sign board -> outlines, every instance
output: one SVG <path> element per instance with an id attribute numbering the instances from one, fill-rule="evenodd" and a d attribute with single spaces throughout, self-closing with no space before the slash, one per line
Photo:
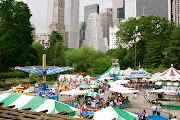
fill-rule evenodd
<path id="1" fill-rule="evenodd" d="M 131 75 L 137 76 L 140 75 L 146 75 L 146 72 L 140 71 L 135 71 L 131 72 Z"/>
<path id="2" fill-rule="evenodd" d="M 112 59 L 112 65 L 119 65 L 119 59 Z"/>
<path id="3" fill-rule="evenodd" d="M 50 41 L 49 43 L 46 39 L 46 41 L 41 41 L 40 43 L 40 47 L 44 47 L 45 49 L 50 48 Z"/>

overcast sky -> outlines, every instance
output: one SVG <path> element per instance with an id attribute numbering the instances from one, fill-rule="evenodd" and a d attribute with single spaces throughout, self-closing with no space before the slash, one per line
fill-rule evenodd
<path id="1" fill-rule="evenodd" d="M 32 16 L 31 19 L 31 23 L 35 25 L 36 29 L 36 33 L 42 32 L 46 27 L 47 11 L 48 1 L 51 1 L 52 3 L 52 0 L 16 0 L 18 1 L 22 1 L 28 4 L 29 7 L 31 11 Z M 106 8 L 112 8 L 112 0 L 80 0 L 80 22 L 83 21 L 84 13 L 84 6 L 94 4 L 99 4 L 100 6 L 100 10 Z"/>

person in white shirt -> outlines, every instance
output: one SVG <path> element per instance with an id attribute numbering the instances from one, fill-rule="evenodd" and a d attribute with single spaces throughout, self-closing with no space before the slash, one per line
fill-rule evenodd
<path id="1" fill-rule="evenodd" d="M 156 112 L 157 107 L 155 103 L 152 107 L 153 116 L 154 114 L 155 116 Z"/>
<path id="2" fill-rule="evenodd" d="M 170 120 L 177 120 L 176 116 L 172 119 Z"/>

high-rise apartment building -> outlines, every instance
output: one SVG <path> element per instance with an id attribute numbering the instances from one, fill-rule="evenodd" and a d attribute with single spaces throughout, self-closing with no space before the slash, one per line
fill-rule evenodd
<path id="1" fill-rule="evenodd" d="M 87 24 L 87 20 L 90 14 L 93 13 L 98 13 L 99 15 L 99 5 L 97 4 L 92 4 L 94 5 L 89 5 L 84 7 L 84 28 L 82 41 L 83 40 L 85 39 L 85 33 Z"/>
<path id="2" fill-rule="evenodd" d="M 99 12 L 100 16 L 100 20 L 103 32 L 103 37 L 106 37 L 108 40 L 108 44 L 109 42 L 109 28 L 112 24 L 112 9 L 111 8 L 107 8 L 107 9 L 100 10 L 100 14 Z"/>
<path id="3" fill-rule="evenodd" d="M 60 33 L 63 37 L 64 42 L 63 43 L 64 46 L 68 47 L 68 33 L 65 29 L 64 20 L 64 15 L 65 1 L 63 0 L 54 0 L 53 3 L 53 20 L 52 24 L 50 24 L 48 31 L 49 34 L 51 34 L 51 32 L 55 30 L 59 32 L 57 33 Z"/>
<path id="4" fill-rule="evenodd" d="M 171 19 L 174 23 L 175 22 L 176 25 L 180 24 L 180 0 L 170 0 L 172 5 L 171 6 L 171 15 L 172 13 Z"/>
<path id="5" fill-rule="evenodd" d="M 85 26 L 84 22 L 80 22 L 79 25 L 79 31 L 80 35 L 79 33 L 79 39 L 80 41 L 79 45 L 81 48 L 82 40 L 86 39 L 85 38 L 85 32 L 84 34 L 85 30 Z"/>
<path id="6" fill-rule="evenodd" d="M 97 4 L 92 4 L 94 5 L 85 6 L 84 9 L 84 22 L 86 26 L 87 24 L 87 20 L 90 14 L 93 13 L 98 13 L 99 15 L 99 5 Z"/>
<path id="7" fill-rule="evenodd" d="M 124 0 L 125 12 L 125 19 L 131 18 L 132 17 L 145 16 L 154 15 L 158 16 L 162 18 L 164 17 L 168 20 L 170 20 L 169 18 L 171 15 L 170 10 L 171 4 L 170 0 Z"/>
<path id="8" fill-rule="evenodd" d="M 103 33 L 102 28 L 100 24 L 100 18 L 98 14 L 99 13 L 91 13 L 88 18 L 87 23 L 87 25 L 85 35 L 85 40 L 83 40 L 82 45 L 82 46 L 84 45 L 89 46 L 95 49 L 96 50 L 100 50 L 104 52 L 105 52 L 109 49 L 108 48 L 107 38 L 103 38 Z"/>
<path id="9" fill-rule="evenodd" d="M 68 35 L 68 48 L 77 48 L 75 49 L 79 48 L 79 0 L 65 0 L 65 27 L 69 34 Z"/>
<path id="10" fill-rule="evenodd" d="M 124 19 L 125 18 L 125 14 L 124 11 L 125 13 L 124 9 L 125 11 L 124 5 L 124 1 L 126 0 L 113 0 L 113 22 L 118 18 L 120 18 Z"/>

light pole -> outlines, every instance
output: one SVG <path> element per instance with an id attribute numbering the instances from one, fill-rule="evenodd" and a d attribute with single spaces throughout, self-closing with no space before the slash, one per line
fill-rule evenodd
<path id="1" fill-rule="evenodd" d="M 144 11 L 145 7 L 143 7 L 143 17 L 144 15 Z"/>

